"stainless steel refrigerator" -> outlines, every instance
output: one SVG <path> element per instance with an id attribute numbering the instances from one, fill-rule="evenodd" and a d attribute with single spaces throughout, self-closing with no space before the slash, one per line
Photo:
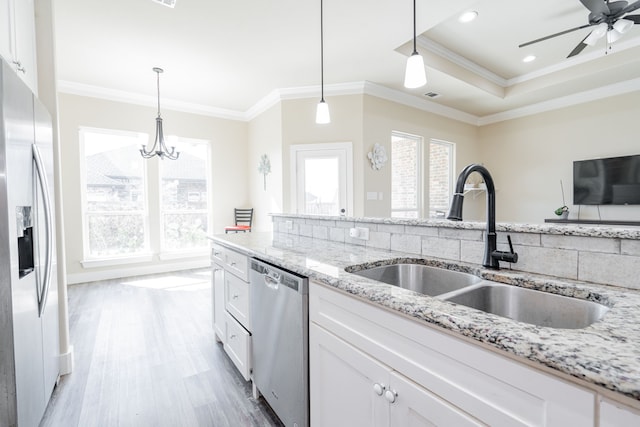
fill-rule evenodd
<path id="1" fill-rule="evenodd" d="M 0 178 L 0 426 L 32 427 L 38 426 L 59 375 L 59 333 L 54 221 L 52 128 L 50 114 L 6 62 L 0 59 Z"/>

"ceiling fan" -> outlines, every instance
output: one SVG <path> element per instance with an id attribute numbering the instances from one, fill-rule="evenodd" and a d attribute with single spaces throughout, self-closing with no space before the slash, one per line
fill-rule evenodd
<path id="1" fill-rule="evenodd" d="M 581 3 L 590 11 L 587 24 L 563 31 L 521 44 L 520 48 L 585 28 L 596 26 L 569 54 L 567 58 L 577 55 L 587 46 L 593 46 L 598 40 L 606 35 L 609 43 L 615 42 L 635 24 L 640 24 L 640 15 L 636 15 L 626 16 L 627 14 L 640 8 L 640 0 L 638 0 L 630 4 L 626 1 L 592 0 L 580 0 Z"/>

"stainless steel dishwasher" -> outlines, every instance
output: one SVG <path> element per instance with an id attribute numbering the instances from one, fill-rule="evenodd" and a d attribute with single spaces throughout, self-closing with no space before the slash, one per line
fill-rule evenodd
<path id="1" fill-rule="evenodd" d="M 251 297 L 250 309 L 252 328 L 252 353 L 254 385 L 287 427 L 309 427 L 309 385 L 308 362 L 308 279 L 252 258 L 250 274 Z"/>

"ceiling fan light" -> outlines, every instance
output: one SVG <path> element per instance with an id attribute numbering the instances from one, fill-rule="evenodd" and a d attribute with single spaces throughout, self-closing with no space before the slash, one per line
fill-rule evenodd
<path id="1" fill-rule="evenodd" d="M 326 124 L 330 123 L 330 114 L 328 105 L 323 99 L 317 104 L 316 117 L 316 123 L 319 124 Z"/>
<path id="2" fill-rule="evenodd" d="M 409 89 L 418 88 L 425 85 L 427 81 L 426 76 L 424 62 L 422 56 L 415 51 L 408 59 L 405 74 L 404 86 Z"/>
<path id="3" fill-rule="evenodd" d="M 634 21 L 629 20 L 625 19 L 618 19 L 613 25 L 613 29 L 614 29 L 621 34 L 624 34 L 632 28 L 634 24 Z"/>
<path id="4" fill-rule="evenodd" d="M 616 30 L 617 29 L 612 29 L 607 32 L 607 42 L 610 44 L 615 42 L 621 38 L 623 34 Z"/>
<path id="5" fill-rule="evenodd" d="M 603 37 L 606 33 L 608 29 L 608 24 L 602 23 L 595 27 L 595 28 L 583 42 L 584 43 L 590 46 L 594 46 L 599 39 Z"/>

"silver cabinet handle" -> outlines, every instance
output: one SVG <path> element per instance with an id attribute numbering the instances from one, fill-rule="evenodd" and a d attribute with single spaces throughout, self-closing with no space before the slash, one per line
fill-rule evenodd
<path id="1" fill-rule="evenodd" d="M 20 61 L 16 60 L 13 61 L 13 63 L 16 67 L 17 71 L 19 71 L 23 73 L 23 74 L 26 73 L 26 69 L 23 66 Z"/>
<path id="2" fill-rule="evenodd" d="M 390 390 L 386 390 L 384 394 L 385 399 L 390 403 L 394 403 L 396 401 L 397 393 L 394 391 Z"/>
<path id="3" fill-rule="evenodd" d="M 237 298 L 238 300 L 239 296 L 238 294 L 234 294 L 232 297 L 232 299 L 236 300 Z"/>
<path id="4" fill-rule="evenodd" d="M 231 334 L 229 338 L 231 339 L 235 339 L 236 338 L 236 334 Z"/>
<path id="5" fill-rule="evenodd" d="M 375 383 L 373 387 L 374 391 L 378 396 L 382 396 L 386 388 L 384 385 L 384 384 Z"/>

